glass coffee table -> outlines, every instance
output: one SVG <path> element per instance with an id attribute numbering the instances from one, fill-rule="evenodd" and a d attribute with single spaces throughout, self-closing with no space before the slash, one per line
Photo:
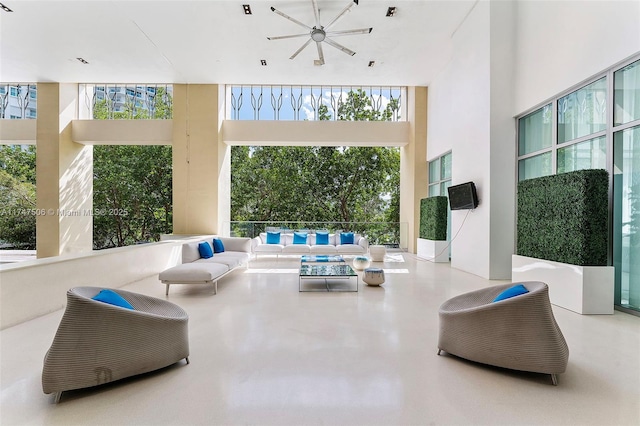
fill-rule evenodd
<path id="1" fill-rule="evenodd" d="M 301 264 L 299 275 L 299 292 L 314 291 L 339 291 L 358 292 L 358 276 L 349 264 L 343 263 L 325 264 Z M 354 291 L 353 286 L 349 285 L 352 277 L 355 277 L 356 285 Z M 324 285 L 320 286 L 317 285 L 319 280 L 324 280 Z M 308 282 L 315 279 L 315 283 Z M 307 284 L 303 287 L 303 281 Z"/>

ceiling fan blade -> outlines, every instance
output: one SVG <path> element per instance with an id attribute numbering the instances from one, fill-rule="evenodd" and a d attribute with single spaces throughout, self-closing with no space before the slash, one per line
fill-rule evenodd
<path id="1" fill-rule="evenodd" d="M 312 39 L 310 37 L 309 40 L 307 40 L 294 54 L 288 59 L 293 59 L 305 48 L 311 43 Z"/>
<path id="2" fill-rule="evenodd" d="M 351 56 L 355 55 L 356 52 L 353 51 L 334 41 L 327 37 L 323 41 Z"/>
<path id="3" fill-rule="evenodd" d="M 358 0 L 351 0 L 349 4 L 332 20 L 329 24 L 324 27 L 325 30 L 327 30 L 331 27 L 341 18 L 350 11 L 353 6 L 358 5 Z"/>
<path id="4" fill-rule="evenodd" d="M 319 9 L 317 4 L 317 0 L 312 0 L 312 4 L 314 11 L 315 18 L 316 28 L 321 28 L 320 19 Z"/>
<path id="5" fill-rule="evenodd" d="M 267 37 L 268 40 L 273 40 L 286 39 L 290 38 L 305 37 L 303 36 L 309 37 L 309 33 L 305 33 L 303 34 L 287 35 L 279 36 Z"/>
<path id="6" fill-rule="evenodd" d="M 301 22 L 293 18 L 278 10 L 271 6 L 271 10 L 275 13 L 309 30 L 312 30 L 312 28 Z"/>
<path id="7" fill-rule="evenodd" d="M 324 60 L 324 56 L 322 47 L 321 42 L 316 42 L 318 54 L 319 59 L 316 61 L 314 61 L 314 64 L 319 65 L 324 65 L 325 61 Z"/>
<path id="8" fill-rule="evenodd" d="M 370 34 L 373 28 L 372 27 L 370 28 L 366 28 L 349 30 L 335 31 L 326 32 L 327 37 L 328 36 L 340 36 L 344 35 L 363 34 Z"/>

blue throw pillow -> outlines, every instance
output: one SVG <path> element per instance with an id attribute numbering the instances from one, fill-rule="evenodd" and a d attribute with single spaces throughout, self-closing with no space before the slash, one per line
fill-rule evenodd
<path id="1" fill-rule="evenodd" d="M 328 245 L 329 243 L 329 233 L 327 232 L 317 232 L 316 235 L 316 245 Z"/>
<path id="2" fill-rule="evenodd" d="M 495 302 L 511 298 L 520 295 L 525 294 L 529 292 L 522 284 L 519 284 L 506 289 L 502 292 L 492 301 Z"/>
<path id="3" fill-rule="evenodd" d="M 207 242 L 203 242 L 199 243 L 198 248 L 199 253 L 201 258 L 207 259 L 213 257 L 213 253 L 211 245 Z"/>
<path id="4" fill-rule="evenodd" d="M 113 290 L 107 289 L 102 289 L 99 293 L 92 298 L 94 300 L 125 308 L 133 310 L 133 306 L 125 299 Z"/>
<path id="5" fill-rule="evenodd" d="M 225 251 L 225 249 L 222 241 L 221 240 L 216 238 L 217 239 L 213 239 L 213 252 L 216 253 L 220 253 Z"/>
<path id="6" fill-rule="evenodd" d="M 306 244 L 307 242 L 307 233 L 301 232 L 294 232 L 293 240 L 293 244 Z"/>
<path id="7" fill-rule="evenodd" d="M 341 245 L 346 244 L 354 244 L 354 233 L 352 232 L 348 232 L 346 233 L 341 233 L 340 236 L 340 243 Z"/>
<path id="8" fill-rule="evenodd" d="M 280 244 L 280 232 L 267 232 L 267 238 L 266 243 L 269 244 Z"/>

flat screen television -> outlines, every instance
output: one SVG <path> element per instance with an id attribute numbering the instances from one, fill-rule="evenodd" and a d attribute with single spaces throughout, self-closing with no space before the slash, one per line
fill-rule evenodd
<path id="1" fill-rule="evenodd" d="M 475 184 L 471 182 L 470 182 L 448 187 L 448 192 L 450 208 L 452 210 L 475 209 L 478 205 L 478 199 Z"/>

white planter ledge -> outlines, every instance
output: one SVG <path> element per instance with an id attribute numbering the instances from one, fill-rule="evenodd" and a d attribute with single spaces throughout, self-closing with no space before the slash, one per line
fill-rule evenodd
<path id="1" fill-rule="evenodd" d="M 418 238 L 417 241 L 417 255 L 419 258 L 439 263 L 444 262 L 449 262 L 448 241 L 437 241 Z"/>
<path id="2" fill-rule="evenodd" d="M 549 286 L 549 295 L 551 303 L 581 314 L 614 314 L 614 266 L 580 266 L 517 255 L 512 255 L 512 282 L 533 281 L 543 281 Z"/>

